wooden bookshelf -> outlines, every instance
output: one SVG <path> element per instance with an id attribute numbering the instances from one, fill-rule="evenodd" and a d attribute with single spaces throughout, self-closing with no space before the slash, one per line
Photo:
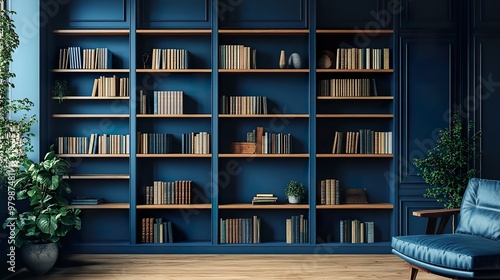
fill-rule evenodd
<path id="1" fill-rule="evenodd" d="M 130 71 L 130 69 L 52 69 L 51 71 L 54 73 L 129 73 Z"/>
<path id="2" fill-rule="evenodd" d="M 247 114 L 243 115 L 239 114 L 219 114 L 218 117 L 221 118 L 286 118 L 307 118 L 310 116 L 307 114 Z"/>
<path id="3" fill-rule="evenodd" d="M 114 209 L 130 209 L 130 204 L 128 203 L 100 203 L 102 204 L 92 205 L 69 205 L 66 207 L 71 208 L 75 208 L 84 210 L 85 209 L 95 210 L 104 209 L 109 209 L 107 210 Z"/>
<path id="4" fill-rule="evenodd" d="M 115 97 L 111 96 L 107 97 L 103 97 L 83 96 L 65 96 L 61 98 L 54 96 L 53 95 L 52 99 L 57 100 L 61 99 L 64 100 L 130 100 L 130 97 L 117 96 Z"/>
<path id="5" fill-rule="evenodd" d="M 233 204 L 227 204 L 219 205 L 218 208 L 221 209 L 278 209 L 309 209 L 309 205 L 307 204 L 291 204 L 287 203 L 283 204 L 257 204 L 253 205 L 252 203 L 235 203 Z"/>
<path id="6" fill-rule="evenodd" d="M 260 158 L 308 158 L 310 154 L 219 154 L 218 156 L 221 158 L 253 158 L 251 157 Z"/>
<path id="7" fill-rule="evenodd" d="M 319 118 L 368 118 L 394 118 L 394 114 L 317 114 L 316 117 Z"/>
<path id="8" fill-rule="evenodd" d="M 306 29 L 221 29 L 217 32 L 222 35 L 278 35 L 308 35 L 310 30 Z"/>
<path id="9" fill-rule="evenodd" d="M 317 99 L 320 100 L 394 100 L 394 97 L 392 96 L 369 96 L 351 97 L 347 97 L 327 96 L 317 96 Z"/>
<path id="10" fill-rule="evenodd" d="M 343 210 L 354 210 L 358 209 L 365 210 L 390 210 L 394 209 L 394 208 L 393 204 L 387 203 L 369 203 L 367 204 L 349 204 L 327 205 L 317 205 L 316 208 L 319 209 Z"/>
<path id="11" fill-rule="evenodd" d="M 392 73 L 395 71 L 392 69 L 316 69 L 316 72 L 319 73 Z"/>
<path id="12" fill-rule="evenodd" d="M 136 72 L 139 73 L 210 73 L 213 71 L 210 69 L 137 69 Z"/>
<path id="13" fill-rule="evenodd" d="M 393 154 L 317 154 L 316 157 L 319 158 L 392 158 L 394 157 Z"/>
<path id="14" fill-rule="evenodd" d="M 120 36 L 129 35 L 130 33 L 129 29 L 57 29 L 52 31 L 54 34 L 63 35 L 80 35 L 85 36 L 92 35 L 113 36 Z"/>
<path id="15" fill-rule="evenodd" d="M 137 114 L 136 117 L 139 118 L 211 118 L 211 114 Z"/>
<path id="16" fill-rule="evenodd" d="M 77 157 L 86 158 L 128 158 L 131 156 L 128 154 L 57 154 L 58 157 L 65 158 L 79 158 Z"/>
<path id="17" fill-rule="evenodd" d="M 129 118 L 129 115 L 127 114 L 53 114 L 52 117 L 55 118 Z"/>
<path id="18" fill-rule="evenodd" d="M 393 30 L 383 29 L 376 29 L 378 30 L 370 29 L 363 29 L 365 30 L 359 29 L 351 29 L 353 30 L 345 29 L 347 30 L 339 29 L 319 29 L 315 31 L 318 34 L 325 34 L 332 35 L 339 34 L 346 35 L 367 34 L 376 35 L 381 34 L 385 34 L 389 35 L 393 34 Z"/>
<path id="19" fill-rule="evenodd" d="M 219 74 L 220 73 L 309 73 L 309 69 L 218 69 Z"/>
<path id="20" fill-rule="evenodd" d="M 211 35 L 212 33 L 211 29 L 138 29 L 135 33 L 142 35 Z"/>
<path id="21" fill-rule="evenodd" d="M 170 154 L 137 154 L 136 157 L 141 158 L 209 158 L 213 155 L 209 154 L 185 154 L 174 153 Z"/>
<path id="22" fill-rule="evenodd" d="M 156 205 L 144 205 L 144 204 L 135 206 L 138 209 L 211 209 L 212 205 L 207 203 L 205 204 L 176 204 Z"/>
<path id="23" fill-rule="evenodd" d="M 130 179 L 130 175 L 128 174 L 72 174 L 70 176 L 66 176 L 62 177 L 65 179 L 78 180 L 126 180 Z"/>

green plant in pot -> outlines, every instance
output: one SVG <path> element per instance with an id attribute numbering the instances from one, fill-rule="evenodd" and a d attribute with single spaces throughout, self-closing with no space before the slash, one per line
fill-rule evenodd
<path id="1" fill-rule="evenodd" d="M 436 198 L 438 202 L 443 203 L 444 208 L 459 208 L 461 205 L 463 194 L 470 178 L 474 177 L 477 171 L 471 167 L 477 154 L 476 149 L 481 136 L 481 132 L 472 133 L 473 123 L 469 123 L 465 128 L 458 114 L 452 116 L 452 122 L 450 128 L 444 129 L 439 132 L 439 136 L 433 149 L 429 150 L 427 155 L 423 158 L 414 160 L 415 166 L 420 169 L 418 175 L 422 177 L 426 183 L 432 186 L 426 189 L 425 197 Z"/>
<path id="2" fill-rule="evenodd" d="M 69 174 L 70 164 L 66 160 L 55 155 L 54 145 L 39 164 L 27 159 L 16 175 L 14 186 L 17 200 L 29 200 L 29 209 L 23 212 L 16 211 L 3 223 L 4 228 L 9 227 L 15 234 L 14 245 L 21 248 L 21 256 L 27 269 L 36 274 L 44 274 L 54 265 L 58 255 L 58 243 L 71 229 L 81 229 L 81 221 L 79 217 L 80 209 L 68 208 L 68 201 L 64 198 L 65 194 L 70 193 L 70 186 L 62 177 Z M 32 265 L 30 261 L 36 262 Z"/>
<path id="3" fill-rule="evenodd" d="M 303 184 L 293 180 L 291 180 L 287 185 L 285 189 L 285 195 L 288 199 L 290 204 L 291 203 L 295 203 L 293 204 L 299 203 L 305 198 L 306 192 L 304 187 Z"/>

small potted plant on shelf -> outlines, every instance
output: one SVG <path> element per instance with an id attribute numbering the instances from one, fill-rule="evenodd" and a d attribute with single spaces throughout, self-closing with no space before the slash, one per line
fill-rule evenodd
<path id="1" fill-rule="evenodd" d="M 288 184 L 285 189 L 285 195 L 288 199 L 289 203 L 291 203 L 296 204 L 301 202 L 301 201 L 305 196 L 306 192 L 304 187 L 302 183 L 297 182 L 293 180 L 291 180 Z"/>
<path id="2" fill-rule="evenodd" d="M 463 194 L 470 178 L 475 177 L 477 170 L 471 167 L 475 158 L 477 155 L 476 150 L 481 134 L 480 132 L 472 133 L 473 124 L 469 123 L 465 129 L 458 114 L 454 114 L 452 119 L 451 128 L 439 131 L 439 137 L 433 149 L 429 150 L 427 155 L 423 158 L 414 160 L 415 166 L 420 169 L 419 175 L 432 187 L 426 189 L 425 197 L 437 198 L 437 202 L 443 203 L 444 208 L 460 208 Z"/>
<path id="3" fill-rule="evenodd" d="M 63 180 L 63 176 L 68 175 L 70 164 L 65 160 L 56 156 L 53 144 L 41 163 L 36 163 L 28 159 L 23 162 L 22 167 L 17 173 L 14 184 L 17 200 L 29 200 L 29 207 L 23 213 L 13 208 L 11 216 L 7 218 L 3 225 L 4 228 L 9 227 L 14 233 L 14 245 L 21 248 L 21 256 L 27 269 L 38 275 L 45 274 L 56 262 L 58 255 L 58 242 L 72 229 L 81 230 L 81 221 L 79 217 L 80 209 L 68 208 L 68 202 L 64 197 L 64 193 L 70 193 L 70 187 L 67 182 Z"/>

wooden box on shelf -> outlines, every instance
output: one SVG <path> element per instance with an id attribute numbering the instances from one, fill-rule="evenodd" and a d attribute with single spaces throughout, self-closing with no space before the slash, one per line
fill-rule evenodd
<path id="1" fill-rule="evenodd" d="M 231 151 L 232 153 L 241 154 L 255 154 L 256 150 L 256 145 L 255 143 L 241 142 L 232 142 L 231 145 Z"/>

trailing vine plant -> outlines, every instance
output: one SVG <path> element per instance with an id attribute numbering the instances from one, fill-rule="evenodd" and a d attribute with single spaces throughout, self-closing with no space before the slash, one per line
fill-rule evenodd
<path id="1" fill-rule="evenodd" d="M 16 76 L 11 70 L 11 64 L 13 61 L 13 54 L 15 50 L 19 45 L 19 37 L 15 30 L 15 25 L 12 16 L 15 12 L 4 8 L 4 1 L 0 0 L 0 190 L 5 190 L 8 182 L 8 176 L 16 171 L 19 165 L 27 159 L 27 152 L 33 151 L 30 138 L 34 135 L 31 131 L 31 126 L 36 122 L 35 115 L 27 115 L 34 103 L 27 98 L 17 99 L 10 95 L 14 84 L 11 80 Z"/>

